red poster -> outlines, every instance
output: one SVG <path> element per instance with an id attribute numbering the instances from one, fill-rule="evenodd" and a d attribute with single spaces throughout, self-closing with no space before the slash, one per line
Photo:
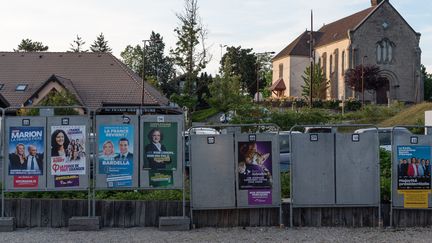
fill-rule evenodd
<path id="1" fill-rule="evenodd" d="M 39 176 L 14 176 L 14 188 L 34 188 L 38 187 L 38 180 Z"/>

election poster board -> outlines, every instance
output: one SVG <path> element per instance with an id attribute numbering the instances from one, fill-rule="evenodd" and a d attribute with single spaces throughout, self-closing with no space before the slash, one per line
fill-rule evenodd
<path id="1" fill-rule="evenodd" d="M 242 208 L 278 207 L 280 204 L 280 190 L 279 145 L 277 134 L 269 133 L 253 134 L 237 133 L 234 135 L 235 147 L 235 166 L 237 207 Z"/>
<path id="2" fill-rule="evenodd" d="M 145 115 L 140 117 L 140 188 L 157 189 L 181 189 L 183 182 L 183 164 L 184 152 L 183 144 L 185 138 L 182 136 L 184 119 L 182 115 L 167 115 L 157 114 L 155 115 Z"/>
<path id="3" fill-rule="evenodd" d="M 405 146 L 397 146 L 397 159 L 398 163 L 397 190 L 431 190 L 431 146 L 403 145 Z"/>
<path id="4" fill-rule="evenodd" d="M 46 155 L 46 121 L 45 117 L 6 117 L 4 129 L 5 142 L 4 147 L 5 177 L 4 181 L 6 191 L 39 190 L 46 188 L 46 176 L 47 172 Z"/>
<path id="5" fill-rule="evenodd" d="M 128 187 L 132 187 L 134 170 L 134 154 L 135 132 L 133 124 L 104 124 L 99 126 L 98 135 L 99 135 L 98 146 L 98 174 L 102 175 L 106 175 L 106 187 L 111 188 Z"/>
<path id="6" fill-rule="evenodd" d="M 51 116 L 47 117 L 47 175 L 47 189 L 55 191 L 72 191 L 87 190 L 89 186 L 90 175 L 90 166 L 89 162 L 90 154 L 89 136 L 90 126 L 90 120 L 88 116 L 75 115 L 73 116 Z"/>

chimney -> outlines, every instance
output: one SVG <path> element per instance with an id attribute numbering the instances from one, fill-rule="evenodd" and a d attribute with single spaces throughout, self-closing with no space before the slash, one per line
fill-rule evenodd
<path id="1" fill-rule="evenodd" d="M 374 7 L 381 3 L 383 0 L 371 0 L 371 6 Z"/>

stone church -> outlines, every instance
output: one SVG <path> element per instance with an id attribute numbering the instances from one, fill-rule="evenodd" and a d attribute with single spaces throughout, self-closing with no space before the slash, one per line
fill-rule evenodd
<path id="1" fill-rule="evenodd" d="M 420 70 L 421 60 L 421 50 L 419 46 L 420 34 L 411 27 L 388 0 L 371 0 L 371 7 L 321 27 L 318 31 L 313 31 L 314 47 L 314 61 L 319 64 L 330 83 L 326 93 L 327 99 L 346 99 L 351 97 L 361 99 L 361 94 L 354 92 L 345 82 L 344 76 L 346 71 L 359 65 L 376 65 L 380 67 L 382 76 L 386 79 L 386 85 L 375 92 L 365 91 L 365 100 L 375 103 L 382 104 L 396 100 L 410 103 L 421 102 L 423 98 L 423 84 Z M 273 80 L 271 89 L 273 97 L 301 97 L 304 71 L 311 64 L 309 43 L 310 37 L 310 31 L 305 31 L 273 58 Z"/>

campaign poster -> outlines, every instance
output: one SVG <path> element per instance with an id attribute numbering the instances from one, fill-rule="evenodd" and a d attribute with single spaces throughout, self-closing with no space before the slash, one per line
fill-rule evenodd
<path id="1" fill-rule="evenodd" d="M 160 170 L 176 170 L 177 166 L 177 148 L 178 124 L 173 122 L 145 122 L 143 130 L 144 144 L 144 162 L 143 169 Z"/>
<path id="2" fill-rule="evenodd" d="M 134 129 L 133 125 L 127 124 L 122 124 L 120 125 L 101 125 L 99 129 L 98 160 L 99 164 L 99 174 L 105 174 L 107 179 L 107 187 L 128 187 L 132 186 L 132 182 L 134 157 Z"/>
<path id="3" fill-rule="evenodd" d="M 50 166 L 52 175 L 60 176 L 65 175 L 86 175 L 86 153 L 85 149 L 86 145 L 86 126 L 67 125 L 69 126 L 51 126 L 51 153 Z"/>
<path id="4" fill-rule="evenodd" d="M 272 203 L 272 190 L 270 189 L 262 189 L 258 190 L 248 190 L 248 204 L 251 205 L 271 205 Z"/>
<path id="5" fill-rule="evenodd" d="M 171 170 L 150 170 L 149 173 L 149 178 L 150 182 L 149 183 L 151 187 L 168 187 L 173 185 L 173 171 Z"/>
<path id="6" fill-rule="evenodd" d="M 431 189 L 431 167 L 430 163 L 431 157 L 431 146 L 397 146 L 398 175 L 398 190 L 415 189 Z"/>
<path id="7" fill-rule="evenodd" d="M 14 188 L 37 188 L 38 186 L 38 182 L 39 176 L 14 176 L 13 178 L 13 182 Z"/>
<path id="8" fill-rule="evenodd" d="M 61 176 L 54 176 L 55 187 L 57 188 L 64 187 L 78 187 L 79 185 L 79 176 L 77 175 L 63 175 Z"/>
<path id="9" fill-rule="evenodd" d="M 9 175 L 43 175 L 44 157 L 45 146 L 44 143 L 44 127 L 10 127 L 9 136 L 8 159 L 9 159 L 8 170 Z"/>
<path id="10" fill-rule="evenodd" d="M 272 156 L 271 151 L 272 149 L 270 141 L 258 141 L 256 142 L 238 142 L 238 174 L 239 188 L 240 190 L 255 189 L 272 189 Z"/>

